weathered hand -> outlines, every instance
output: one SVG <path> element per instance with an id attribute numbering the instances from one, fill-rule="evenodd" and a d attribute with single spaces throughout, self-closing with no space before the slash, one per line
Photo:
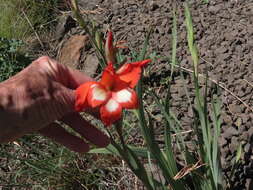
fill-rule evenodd
<path id="1" fill-rule="evenodd" d="M 57 123 L 54 121 L 58 120 L 63 121 L 87 140 L 96 145 L 103 147 L 109 143 L 108 137 L 81 117 L 79 114 L 74 111 L 75 97 L 75 90 L 80 84 L 92 80 L 79 72 L 66 67 L 45 56 L 36 60 L 30 65 L 18 74 L 0 84 L 0 143 L 12 141 L 30 132 L 37 132 L 45 136 L 50 138 L 76 152 L 87 152 L 89 148 L 88 144 L 80 138 L 69 133 Z"/>

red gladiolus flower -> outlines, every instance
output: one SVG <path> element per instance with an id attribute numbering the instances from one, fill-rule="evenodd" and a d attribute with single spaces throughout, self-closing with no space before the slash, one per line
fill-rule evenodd
<path id="1" fill-rule="evenodd" d="M 142 61 L 124 64 L 120 69 L 115 72 L 112 62 L 111 64 L 110 62 L 103 72 L 101 80 L 98 82 L 93 81 L 85 83 L 76 89 L 76 102 L 75 107 L 76 111 L 81 111 L 86 108 L 91 108 L 100 107 L 100 113 L 101 119 L 105 125 L 110 125 L 121 118 L 123 108 L 132 109 L 136 109 L 138 106 L 138 100 L 136 92 L 133 89 L 139 81 L 141 74 L 141 68 L 151 61 L 150 59 Z"/>
<path id="2" fill-rule="evenodd" d="M 101 79 L 98 83 L 94 81 L 85 83 L 78 87 L 76 91 L 76 96 L 75 111 L 81 111 L 86 108 L 94 108 L 99 107 L 101 119 L 105 125 L 110 125 L 121 118 L 122 110 L 123 108 L 132 109 L 136 109 L 138 106 L 138 100 L 136 92 L 133 89 L 139 81 L 141 75 L 142 67 L 151 61 L 150 59 L 131 63 L 126 63 L 115 72 L 113 65 L 116 61 L 116 57 L 115 55 L 118 47 L 113 44 L 113 35 L 111 31 L 108 31 L 108 33 L 105 45 L 105 54 L 108 65 L 104 70 Z"/>

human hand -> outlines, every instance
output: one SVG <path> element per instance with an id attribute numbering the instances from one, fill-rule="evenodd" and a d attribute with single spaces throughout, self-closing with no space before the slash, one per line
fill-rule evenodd
<path id="1" fill-rule="evenodd" d="M 37 132 L 44 136 L 48 137 L 76 152 L 87 152 L 89 149 L 89 145 L 80 138 L 69 133 L 57 123 L 54 121 L 58 120 L 62 121 L 78 133 L 84 138 L 94 144 L 100 147 L 105 147 L 109 142 L 109 138 L 88 122 L 74 110 L 75 100 L 75 90 L 79 85 L 92 79 L 75 70 L 70 69 L 63 65 L 57 63 L 56 61 L 44 56 L 36 60 L 21 72 L 0 84 L 0 143 L 12 141 L 28 133 Z"/>

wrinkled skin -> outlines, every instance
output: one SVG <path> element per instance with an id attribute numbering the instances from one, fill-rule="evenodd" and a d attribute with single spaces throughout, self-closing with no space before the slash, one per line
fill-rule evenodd
<path id="1" fill-rule="evenodd" d="M 75 89 L 81 84 L 91 80 L 90 78 L 75 70 L 70 69 L 45 56 L 36 60 L 30 65 L 18 74 L 0 84 L 0 143 L 9 142 L 14 140 L 28 133 L 35 132 L 39 133 L 44 136 L 48 137 L 74 151 L 82 153 L 89 150 L 88 144 L 80 138 L 72 135 L 54 121 L 59 120 L 65 123 L 87 140 L 100 147 L 104 147 L 109 143 L 109 139 L 101 132 L 82 118 L 79 114 L 74 111 L 75 97 Z"/>

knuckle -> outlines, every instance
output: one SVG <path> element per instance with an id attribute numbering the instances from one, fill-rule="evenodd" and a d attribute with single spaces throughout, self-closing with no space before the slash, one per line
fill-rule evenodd
<path id="1" fill-rule="evenodd" d="M 34 61 L 38 63 L 42 63 L 49 62 L 50 61 L 50 57 L 46 56 L 42 56 L 40 57 L 36 60 Z"/>
<path id="2" fill-rule="evenodd" d="M 47 56 L 41 56 L 43 57 L 39 57 L 36 61 L 35 59 L 34 63 L 45 71 L 50 73 L 52 72 L 56 72 L 57 68 L 57 66 L 56 61 Z"/>

